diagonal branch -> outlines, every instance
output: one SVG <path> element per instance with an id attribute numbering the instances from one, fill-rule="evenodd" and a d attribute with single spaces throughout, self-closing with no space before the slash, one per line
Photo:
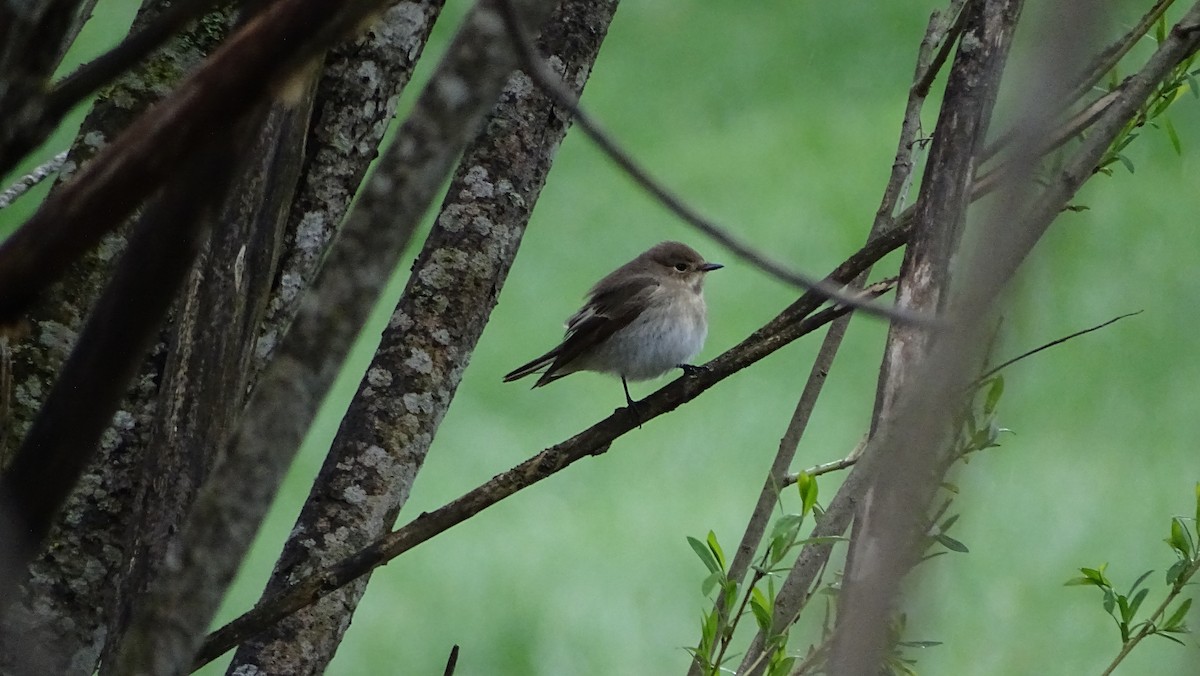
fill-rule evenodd
<path id="1" fill-rule="evenodd" d="M 200 652 L 196 667 L 211 661 L 235 645 L 321 597 L 510 496 L 562 470 L 581 459 L 605 452 L 613 441 L 633 429 L 639 423 L 624 409 L 619 409 L 605 419 L 498 476 L 439 509 L 426 513 L 333 567 L 303 578 L 210 635 Z M 721 381 L 849 311 L 848 306 L 834 306 L 813 314 L 825 301 L 819 293 L 809 292 L 736 346 L 706 364 L 703 370 L 673 381 L 637 404 L 640 422 L 645 423 L 692 400 Z M 884 233 L 837 267 L 826 279 L 833 283 L 847 283 L 865 269 L 906 242 L 910 229 L 902 223 Z"/>

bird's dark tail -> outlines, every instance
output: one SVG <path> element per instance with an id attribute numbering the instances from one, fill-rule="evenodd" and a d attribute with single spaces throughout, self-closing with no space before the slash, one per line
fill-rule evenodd
<path id="1" fill-rule="evenodd" d="M 535 373 L 545 367 L 550 366 L 558 355 L 558 347 L 548 352 L 515 369 L 503 377 L 503 382 L 511 382 Z M 533 386 L 536 387 L 545 383 L 543 377 Z"/>

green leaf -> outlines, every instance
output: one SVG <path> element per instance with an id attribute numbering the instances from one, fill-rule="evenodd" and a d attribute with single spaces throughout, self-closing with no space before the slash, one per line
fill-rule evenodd
<path id="1" fill-rule="evenodd" d="M 985 414 L 990 415 L 994 412 L 1004 391 L 1004 381 L 1002 376 L 997 375 L 991 379 L 991 382 L 985 397 L 984 406 L 984 410 Z"/>
<path id="2" fill-rule="evenodd" d="M 772 621 L 771 601 L 757 588 L 753 588 L 751 592 L 750 605 L 760 630 L 765 634 L 770 633 Z"/>
<path id="3" fill-rule="evenodd" d="M 1117 604 L 1123 624 L 1127 624 L 1133 621 L 1133 612 L 1126 596 L 1117 594 L 1116 597 Z M 1126 636 L 1122 637 L 1127 640 Z"/>
<path id="4" fill-rule="evenodd" d="M 1106 563 L 1097 568 L 1080 568 L 1080 572 L 1085 576 L 1095 581 L 1097 586 L 1106 587 L 1110 587 L 1111 585 L 1104 573 L 1107 563 Z"/>
<path id="5" fill-rule="evenodd" d="M 1154 570 L 1148 570 L 1136 579 L 1134 583 L 1131 586 L 1129 593 L 1131 595 L 1135 593 L 1135 592 L 1144 580 L 1152 574 Z"/>
<path id="6" fill-rule="evenodd" d="M 785 658 L 771 664 L 768 672 L 768 676 L 786 676 L 791 673 L 796 661 L 796 657 L 783 657 Z"/>
<path id="7" fill-rule="evenodd" d="M 1106 588 L 1104 593 L 1103 606 L 1106 612 L 1112 616 L 1115 605 L 1116 605 L 1117 595 L 1108 588 Z"/>
<path id="8" fill-rule="evenodd" d="M 1167 570 L 1166 575 L 1166 583 L 1169 585 L 1174 586 L 1182 573 L 1186 570 L 1188 563 L 1185 559 L 1180 559 Z"/>
<path id="9" fill-rule="evenodd" d="M 1167 134 L 1173 148 L 1178 156 L 1182 156 L 1182 149 L 1180 140 L 1177 132 L 1169 117 L 1163 116 L 1163 127 Z"/>
<path id="10" fill-rule="evenodd" d="M 1173 630 L 1181 625 L 1187 613 L 1191 606 L 1192 602 L 1192 598 L 1186 598 L 1179 606 L 1162 626 L 1162 631 L 1169 631 Z"/>
<path id="11" fill-rule="evenodd" d="M 818 494 L 818 487 L 816 478 L 802 471 L 798 476 L 797 481 L 797 485 L 802 502 L 802 507 L 801 514 L 806 515 L 810 513 L 817 500 Z"/>
<path id="12" fill-rule="evenodd" d="M 1171 522 L 1170 535 L 1166 542 L 1184 559 L 1190 559 L 1192 556 L 1192 551 L 1191 542 L 1186 533 L 1186 529 L 1179 517 L 1174 517 Z"/>
<path id="13" fill-rule="evenodd" d="M 1165 15 L 1161 15 L 1155 25 L 1155 41 L 1158 43 L 1162 43 L 1166 38 L 1166 28 Z"/>
<path id="14" fill-rule="evenodd" d="M 1143 589 L 1133 596 L 1133 599 L 1130 603 L 1130 622 L 1134 616 L 1135 617 L 1138 609 L 1144 600 L 1149 591 L 1148 589 Z"/>
<path id="15" fill-rule="evenodd" d="M 1175 637 L 1163 632 L 1155 632 L 1151 635 L 1161 636 L 1161 637 L 1172 641 L 1180 645 L 1187 646 L 1184 642 Z"/>
<path id="16" fill-rule="evenodd" d="M 1195 490 L 1196 495 L 1195 526 L 1197 530 L 1197 535 L 1200 536 L 1200 482 L 1197 482 Z"/>
<path id="17" fill-rule="evenodd" d="M 716 642 L 719 618 L 719 612 L 715 608 L 711 611 L 702 617 L 702 633 L 701 650 L 706 656 L 711 654 L 712 648 Z"/>
<path id="18" fill-rule="evenodd" d="M 714 532 L 710 530 L 707 536 L 707 545 L 714 555 L 722 571 L 727 568 L 725 558 L 722 550 L 718 542 Z"/>
<path id="19" fill-rule="evenodd" d="M 1086 577 L 1076 577 L 1070 579 L 1064 583 L 1064 586 L 1097 586 L 1097 582 L 1093 579 Z"/>
<path id="20" fill-rule="evenodd" d="M 706 545 L 693 537 L 687 535 L 687 541 L 694 551 L 711 573 L 722 573 L 723 570 L 712 553 Z"/>
<path id="21" fill-rule="evenodd" d="M 937 541 L 951 551 L 962 553 L 969 553 L 969 550 L 965 544 L 943 533 L 940 533 L 934 537 Z"/>
<path id="22" fill-rule="evenodd" d="M 1135 172 L 1134 166 L 1130 159 L 1124 155 L 1118 153 L 1117 160 L 1119 160 L 1131 174 Z"/>
<path id="23" fill-rule="evenodd" d="M 707 597 L 722 579 L 725 577 L 723 571 L 716 571 L 709 574 L 702 583 L 701 588 L 703 596 Z"/>

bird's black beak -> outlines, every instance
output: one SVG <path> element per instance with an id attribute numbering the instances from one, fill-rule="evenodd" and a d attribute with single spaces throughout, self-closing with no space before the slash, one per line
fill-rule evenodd
<path id="1" fill-rule="evenodd" d="M 724 267 L 723 265 L 718 263 L 706 262 L 699 267 L 699 270 L 703 272 L 708 272 L 720 269 Z"/>

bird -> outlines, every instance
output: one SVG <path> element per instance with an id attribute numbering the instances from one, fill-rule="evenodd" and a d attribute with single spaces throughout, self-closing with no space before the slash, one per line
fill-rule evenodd
<path id="1" fill-rule="evenodd" d="M 533 388 L 544 386 L 575 372 L 590 371 L 614 375 L 621 378 L 627 404 L 637 413 L 627 382 L 656 378 L 677 367 L 692 375 L 701 368 L 687 363 L 701 351 L 707 335 L 707 312 L 702 290 L 706 275 L 724 265 L 707 261 L 690 246 L 676 241 L 666 241 L 657 244 L 603 278 L 586 293 L 584 305 L 567 320 L 565 336 L 559 345 L 505 375 L 504 382 L 511 382 L 541 372 Z"/>

